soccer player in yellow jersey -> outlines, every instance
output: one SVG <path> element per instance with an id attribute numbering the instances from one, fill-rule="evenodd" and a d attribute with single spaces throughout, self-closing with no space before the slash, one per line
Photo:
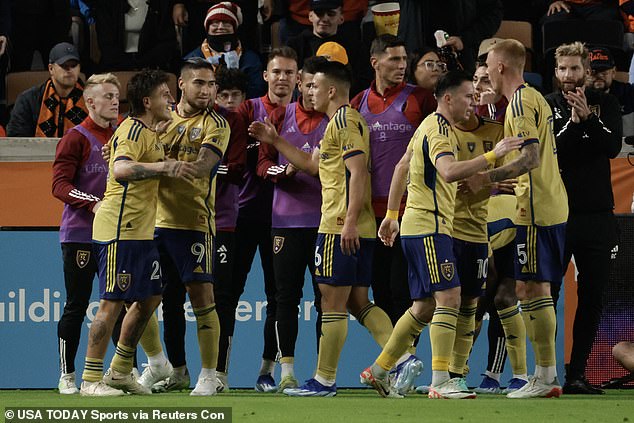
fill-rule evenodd
<path id="1" fill-rule="evenodd" d="M 525 284 L 525 297 L 521 298 L 522 316 L 525 322 L 527 334 L 535 352 L 536 365 L 534 377 L 523 388 L 508 394 L 508 398 L 558 397 L 562 392 L 557 378 L 555 345 L 556 317 L 551 292 L 551 284 L 560 284 L 564 273 L 563 262 L 565 227 L 568 215 L 567 195 L 559 172 L 551 108 L 539 92 L 525 84 L 523 75 L 526 53 L 522 44 L 512 39 L 495 44 L 488 53 L 487 59 L 488 73 L 494 90 L 510 100 L 505 117 L 505 136 L 520 136 L 524 141 L 518 157 L 503 166 L 478 175 L 475 179 L 474 188 L 483 183 L 497 182 L 518 176 L 517 197 L 516 278 Z"/>
<path id="2" fill-rule="evenodd" d="M 163 148 L 155 128 L 163 129 L 171 118 L 170 105 L 173 101 L 167 82 L 167 75 L 161 71 L 143 71 L 133 76 L 128 85 L 128 97 L 130 104 L 130 115 L 116 130 L 110 142 L 109 175 L 104 199 L 95 217 L 93 227 L 93 244 L 97 260 L 101 301 L 90 331 L 80 394 L 88 396 L 112 396 L 124 394 L 119 388 L 132 393 L 149 394 L 150 390 L 140 385 L 132 374 L 134 351 L 145 326 L 161 299 L 161 276 L 158 252 L 153 240 L 159 176 L 187 179 L 194 178 L 196 173 L 193 164 L 177 161 L 165 161 Z M 130 305 L 123 321 L 119 341 L 110 368 L 102 380 L 103 361 L 111 333 L 124 302 Z"/>
<path id="3" fill-rule="evenodd" d="M 214 395 L 216 391 L 216 369 L 220 328 L 214 300 L 212 268 L 214 253 L 216 169 L 227 147 L 230 131 L 227 121 L 210 107 L 216 94 L 216 83 L 213 69 L 210 63 L 200 58 L 193 58 L 186 61 L 182 67 L 178 83 L 183 95 L 172 114 L 172 120 L 165 133 L 161 134 L 160 139 L 169 158 L 194 164 L 197 178 L 192 180 L 179 180 L 171 178 L 161 178 L 158 193 L 158 205 L 154 237 L 159 252 L 164 284 L 164 295 L 173 297 L 169 301 L 182 301 L 182 285 L 187 290 L 196 320 L 202 367 L 196 386 L 191 395 Z M 185 388 L 189 387 L 186 365 L 179 365 L 171 375 L 172 369 L 164 354 L 161 346 L 157 318 L 152 317 L 141 339 L 141 343 L 150 361 L 138 382 L 148 388 L 168 376 L 172 382 L 179 379 L 187 382 Z M 171 324 L 176 319 L 172 307 L 165 307 L 165 325 Z"/>
<path id="4" fill-rule="evenodd" d="M 475 394 L 467 390 L 463 378 L 449 378 L 449 363 L 455 340 L 461 289 L 452 247 L 453 220 L 457 181 L 466 178 L 495 163 L 496 159 L 519 147 L 521 141 L 516 138 L 505 139 L 495 145 L 493 150 L 467 161 L 456 161 L 458 145 L 454 124 L 467 120 L 473 108 L 473 88 L 470 75 L 460 71 L 452 71 L 440 78 L 435 91 L 438 107 L 435 113 L 427 117 L 421 124 L 414 135 L 405 154 L 396 167 L 392 179 L 388 202 L 388 212 L 379 229 L 379 235 L 386 245 L 392 245 L 399 230 L 398 207 L 406 187 L 408 192 L 407 203 L 402 222 L 401 236 L 403 249 L 408 262 L 410 294 L 413 300 L 412 306 L 398 321 L 389 340 L 374 364 L 361 373 L 361 382 L 372 385 L 383 397 L 391 394 L 387 378 L 388 373 L 402 354 L 409 348 L 425 326 L 429 323 L 432 352 L 432 383 L 429 393 L 429 398 L 474 398 Z"/>
<path id="5" fill-rule="evenodd" d="M 389 318 L 379 307 L 371 306 L 368 295 L 371 278 L 371 265 L 376 225 L 371 203 L 371 190 L 368 170 L 369 162 L 369 136 L 367 123 L 359 113 L 348 105 L 351 76 L 349 70 L 341 63 L 324 61 L 316 64 L 313 84 L 309 91 L 315 110 L 326 113 L 330 119 L 319 148 L 315 149 L 312 156 L 298 149 L 279 136 L 269 121 L 252 123 L 249 129 L 250 134 L 263 142 L 273 144 L 295 167 L 313 174 L 319 174 L 322 187 L 321 218 L 315 252 L 315 275 L 322 297 L 323 318 L 316 375 L 299 388 L 286 388 L 283 393 L 293 396 L 323 396 L 328 397 L 336 395 L 336 374 L 338 361 L 347 333 L 348 310 L 357 317 L 363 312 L 372 309 L 362 321 L 379 345 L 386 343 L 392 328 Z"/>

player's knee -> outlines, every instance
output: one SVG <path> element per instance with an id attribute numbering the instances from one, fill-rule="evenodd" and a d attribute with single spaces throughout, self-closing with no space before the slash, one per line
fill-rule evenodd
<path id="1" fill-rule="evenodd" d="M 518 299 L 516 295 L 515 289 L 499 289 L 494 298 L 494 302 L 496 310 L 501 310 L 512 306 L 516 304 Z"/>

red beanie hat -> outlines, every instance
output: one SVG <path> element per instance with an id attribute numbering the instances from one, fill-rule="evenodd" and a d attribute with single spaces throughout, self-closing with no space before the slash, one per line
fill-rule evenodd
<path id="1" fill-rule="evenodd" d="M 205 29 L 207 32 L 211 22 L 217 20 L 231 23 L 236 31 L 238 26 L 242 24 L 243 20 L 241 9 L 239 6 L 231 2 L 221 2 L 209 8 L 204 23 Z"/>

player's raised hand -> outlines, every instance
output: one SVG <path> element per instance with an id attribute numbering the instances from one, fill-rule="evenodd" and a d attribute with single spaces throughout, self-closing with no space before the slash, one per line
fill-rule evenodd
<path id="1" fill-rule="evenodd" d="M 479 93 L 478 105 L 485 105 L 494 104 L 495 102 L 495 98 L 498 96 L 492 88 L 489 88 Z"/>
<path id="2" fill-rule="evenodd" d="M 394 241 L 399 231 L 399 221 L 385 217 L 381 223 L 378 231 L 378 235 L 382 242 L 387 246 L 393 246 Z"/>
<path id="3" fill-rule="evenodd" d="M 102 158 L 103 158 L 105 162 L 109 162 L 110 156 L 110 144 L 109 142 L 105 144 L 104 144 L 101 149 Z"/>
<path id="4" fill-rule="evenodd" d="M 344 255 L 351 255 L 356 253 L 360 248 L 360 244 L 358 231 L 356 225 L 357 224 L 349 223 L 347 218 L 344 224 L 341 234 L 341 239 L 340 243 L 341 249 Z"/>
<path id="5" fill-rule="evenodd" d="M 170 119 L 165 121 L 161 121 L 155 125 L 155 132 L 159 134 L 165 133 L 167 130 L 168 126 L 172 123 L 172 119 Z"/>
<path id="6" fill-rule="evenodd" d="M 520 137 L 507 137 L 497 143 L 493 151 L 494 151 L 497 157 L 500 158 L 512 151 L 517 150 L 520 148 L 524 141 L 524 139 Z"/>
<path id="7" fill-rule="evenodd" d="M 278 136 L 277 131 L 275 127 L 270 121 L 267 116 L 263 121 L 255 121 L 250 124 L 248 130 L 250 136 L 262 142 L 269 144 L 273 144 Z"/>
<path id="8" fill-rule="evenodd" d="M 485 187 L 490 185 L 491 181 L 487 173 L 483 172 L 480 172 L 460 182 L 459 189 L 462 194 L 468 194 L 472 193 L 474 194 L 478 192 Z"/>

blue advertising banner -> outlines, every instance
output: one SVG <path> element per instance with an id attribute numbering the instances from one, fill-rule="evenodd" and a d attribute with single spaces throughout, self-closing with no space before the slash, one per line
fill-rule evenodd
<path id="1" fill-rule="evenodd" d="M 57 386 L 59 375 L 57 343 L 57 324 L 63 311 L 65 296 L 61 252 L 56 231 L 0 231 L 0 338 L 3 344 L 0 350 L 0 389 L 53 388 Z M 236 325 L 229 366 L 229 382 L 231 388 L 249 388 L 254 386 L 258 373 L 263 345 L 262 334 L 266 303 L 264 293 L 262 272 L 256 257 L 243 295 L 236 311 Z M 340 360 L 337 381 L 338 387 L 359 387 L 359 373 L 374 361 L 380 350 L 366 329 L 350 318 L 348 336 Z M 295 363 L 296 376 L 300 381 L 312 377 L 317 363 L 315 324 L 316 312 L 312 305 L 313 293 L 307 277 L 299 315 L 299 335 L 296 348 Z M 468 380 L 469 387 L 478 385 L 487 362 L 486 320 L 480 337 L 474 347 L 469 363 L 471 370 Z M 194 382 L 200 369 L 200 365 L 192 305 L 186 303 L 186 318 L 188 322 L 186 344 L 188 366 Z M 82 337 L 76 361 L 78 377 L 82 373 L 88 328 L 98 308 L 97 283 L 96 279 L 93 286 L 93 294 L 82 331 Z M 426 384 L 431 380 L 429 336 L 426 329 L 422 335 L 416 354 L 424 361 L 425 368 L 417 383 Z M 563 374 L 563 307 L 561 300 L 558 312 L 558 332 L 557 343 L 559 374 Z M 106 368 L 110 361 L 114 348 L 110 346 L 105 362 Z M 139 364 L 146 361 L 145 355 L 139 347 L 138 356 Z M 511 378 L 508 364 L 503 379 L 503 384 Z M 533 370 L 533 357 L 529 347 L 529 370 Z M 163 320 L 159 307 L 159 322 Z M 279 367 L 275 378 L 279 382 Z"/>

